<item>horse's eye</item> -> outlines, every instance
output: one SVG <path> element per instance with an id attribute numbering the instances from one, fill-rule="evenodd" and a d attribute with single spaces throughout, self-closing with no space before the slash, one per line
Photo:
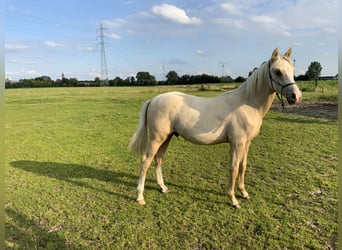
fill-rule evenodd
<path id="1" fill-rule="evenodd" d="M 282 76 L 282 72 L 278 69 L 276 71 L 275 69 L 275 74 L 280 77 Z"/>

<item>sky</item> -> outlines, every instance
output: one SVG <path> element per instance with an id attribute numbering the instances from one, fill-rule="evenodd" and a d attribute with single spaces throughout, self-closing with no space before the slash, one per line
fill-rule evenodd
<path id="1" fill-rule="evenodd" d="M 109 80 L 118 77 L 124 79 L 141 71 L 147 71 L 159 80 L 164 80 L 168 71 L 175 70 L 179 76 L 186 74 L 194 75 L 203 73 L 218 76 L 229 75 L 235 78 L 239 76 L 246 77 L 251 70 L 270 58 L 273 50 L 278 47 L 280 52 L 285 53 L 289 47 L 293 48 L 292 58 L 295 64 L 296 75 L 304 74 L 312 61 L 320 61 L 322 68 L 322 75 L 336 75 L 338 71 L 337 16 L 338 0 L 284 0 L 280 1 L 262 0 L 173 0 L 166 1 L 150 0 L 102 0 L 98 1 L 82 0 L 60 0 L 56 1 L 36 0 L 5 0 L 5 77 L 14 81 L 25 78 L 33 78 L 46 75 L 54 79 L 60 79 L 63 73 L 66 78 L 76 78 L 80 80 L 92 80 L 101 74 L 100 24 L 104 29 L 104 45 Z"/>

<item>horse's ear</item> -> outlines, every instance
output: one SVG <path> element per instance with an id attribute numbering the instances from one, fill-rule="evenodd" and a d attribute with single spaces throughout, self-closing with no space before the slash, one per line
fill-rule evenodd
<path id="1" fill-rule="evenodd" d="M 279 53 L 279 52 L 278 48 L 275 48 L 272 54 L 272 59 L 274 60 L 278 59 Z"/>
<path id="2" fill-rule="evenodd" d="M 290 57 L 292 53 L 292 48 L 287 49 L 289 50 L 284 54 L 284 57 L 290 58 Z"/>

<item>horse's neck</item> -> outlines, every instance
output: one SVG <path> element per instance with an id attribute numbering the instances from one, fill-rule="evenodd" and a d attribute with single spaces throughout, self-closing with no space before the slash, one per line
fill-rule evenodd
<path id="1" fill-rule="evenodd" d="M 245 97 L 246 104 L 247 104 L 258 110 L 263 118 L 269 110 L 275 97 L 275 93 L 271 91 L 267 71 L 267 64 L 263 64 L 258 70 L 256 70 L 260 72 L 254 72 L 255 75 L 250 80 L 250 82 L 246 82 L 243 90 Z M 249 87 L 248 84 L 252 84 Z"/>
<path id="2" fill-rule="evenodd" d="M 275 96 L 275 93 L 271 93 L 267 95 L 266 96 L 263 102 L 260 102 L 259 105 L 255 105 L 260 107 L 257 108 L 262 116 L 263 117 L 264 117 L 271 107 L 272 104 Z"/>

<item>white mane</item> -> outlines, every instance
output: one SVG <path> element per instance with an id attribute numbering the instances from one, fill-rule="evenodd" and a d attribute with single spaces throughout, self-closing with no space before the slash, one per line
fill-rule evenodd
<path id="1" fill-rule="evenodd" d="M 264 86 L 264 84 L 268 82 L 268 62 L 264 62 L 259 68 L 255 69 L 251 75 L 252 76 L 249 76 L 245 83 L 248 96 L 251 97 L 252 97 L 252 95 L 261 91 Z"/>

